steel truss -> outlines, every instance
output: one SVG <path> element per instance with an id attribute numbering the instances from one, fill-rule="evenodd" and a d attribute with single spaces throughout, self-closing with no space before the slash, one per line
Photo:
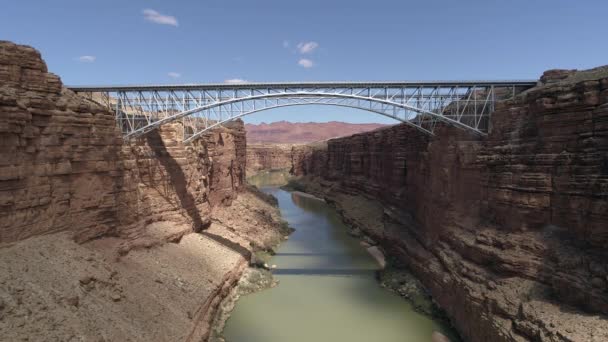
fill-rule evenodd
<path id="1" fill-rule="evenodd" d="M 183 125 L 184 141 L 189 142 L 213 128 L 243 116 L 268 109 L 306 105 L 327 105 L 360 109 L 386 116 L 405 123 L 431 135 L 440 121 L 481 135 L 487 134 L 490 114 L 494 111 L 496 100 L 507 98 L 536 84 L 529 81 L 467 81 L 463 82 L 388 82 L 366 83 L 275 83 L 156 86 L 70 87 L 74 91 L 105 105 L 115 112 L 118 124 L 126 138 L 141 136 L 167 123 L 180 121 Z"/>

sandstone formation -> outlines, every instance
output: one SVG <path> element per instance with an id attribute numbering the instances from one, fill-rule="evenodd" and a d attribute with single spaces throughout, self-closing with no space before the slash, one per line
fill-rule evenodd
<path id="1" fill-rule="evenodd" d="M 268 248 L 282 239 L 283 226 L 279 221 L 279 212 L 263 195 L 245 185 L 246 141 L 243 123 L 239 121 L 212 132 L 186 147 L 178 137 L 183 128 L 178 124 L 168 125 L 138 140 L 124 141 L 116 126 L 113 114 L 94 102 L 83 98 L 63 87 L 59 78 L 49 72 L 36 49 L 0 41 L 0 337 L 7 340 L 95 340 L 130 341 L 205 340 L 209 333 L 209 324 L 220 301 L 237 281 L 253 250 Z"/>
<path id="2" fill-rule="evenodd" d="M 291 165 L 291 155 L 292 145 L 286 144 L 248 144 L 247 149 L 246 172 L 248 177 L 253 175 L 262 170 L 290 169 Z"/>
<path id="3" fill-rule="evenodd" d="M 268 124 L 263 123 L 258 125 L 252 124 L 245 124 L 248 142 L 247 151 L 247 176 L 252 176 L 263 170 L 290 169 L 292 148 L 304 143 L 321 142 L 328 139 L 372 130 L 387 126 L 380 124 L 354 124 L 342 122 L 311 123 L 294 123 L 281 121 Z"/>
<path id="4" fill-rule="evenodd" d="M 499 104 L 491 119 L 491 131 L 487 137 L 478 137 L 455 128 L 441 126 L 434 137 L 423 135 L 406 124 L 329 141 L 326 146 L 294 147 L 292 165 L 294 174 L 302 176 L 307 189 L 334 203 L 351 225 L 379 243 L 384 250 L 419 277 L 465 339 L 471 341 L 608 341 L 608 257 L 605 250 L 608 237 L 608 66 L 586 71 L 550 71 L 544 74 L 538 86 Z"/>
<path id="5" fill-rule="evenodd" d="M 255 124 L 246 124 L 247 138 L 249 143 L 258 144 L 294 144 L 309 143 L 322 140 L 355 134 L 376 129 L 387 125 L 374 123 L 364 124 L 357 124 L 333 121 L 320 123 L 316 122 L 309 122 L 305 123 L 299 122 L 278 121 L 278 122 Z"/>

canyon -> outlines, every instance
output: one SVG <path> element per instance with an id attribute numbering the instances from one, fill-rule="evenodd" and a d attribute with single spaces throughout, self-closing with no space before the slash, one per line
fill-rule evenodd
<path id="1" fill-rule="evenodd" d="M 306 136 L 299 141 L 287 141 L 281 129 L 278 140 L 267 140 L 268 132 L 246 134 L 246 126 L 240 119 L 206 133 L 188 145 L 181 142 L 184 128 L 180 123 L 167 124 L 139 138 L 124 140 L 115 122 L 114 113 L 64 87 L 59 77 L 49 72 L 39 52 L 31 47 L 0 41 L 0 340 L 208 341 L 217 312 L 259 252 L 269 252 L 290 233 L 273 198 L 246 183 L 246 177 L 265 170 L 288 169 L 295 177 L 291 184 L 334 205 L 353 234 L 384 253 L 390 265 L 415 275 L 465 341 L 608 341 L 608 259 L 604 247 L 608 241 L 608 66 L 584 71 L 554 70 L 543 73 L 537 86 L 499 103 L 491 118 L 489 135 L 483 137 L 449 126 L 439 126 L 432 137 L 405 124 L 357 128 L 369 131 L 339 138 Z"/>
<path id="2" fill-rule="evenodd" d="M 552 70 L 544 73 L 537 86 L 499 104 L 492 116 L 490 133 L 484 138 L 450 127 L 440 127 L 432 138 L 404 124 L 309 146 L 294 146 L 291 152 L 292 172 L 300 177 L 297 181 L 298 188 L 324 198 L 338 209 L 355 233 L 370 238 L 397 263 L 418 277 L 466 341 L 608 341 L 608 284 L 605 246 L 608 230 L 608 66 L 584 71 Z"/>
<path id="3" fill-rule="evenodd" d="M 333 121 L 329 122 L 298 122 L 278 121 L 278 122 L 254 124 L 249 123 L 245 125 L 248 143 L 253 144 L 299 144 L 310 143 L 322 140 L 344 136 L 372 130 L 386 126 L 385 124 L 371 123 L 357 124 Z"/>
<path id="4" fill-rule="evenodd" d="M 386 127 L 387 125 L 374 123 L 364 124 L 355 124 L 343 122 L 326 122 L 320 123 L 312 122 L 306 123 L 279 121 L 279 122 L 255 124 L 246 124 L 245 128 L 247 136 L 247 151 L 246 170 L 248 175 L 254 175 L 260 171 L 267 170 L 290 169 L 292 164 L 291 151 L 293 146 L 320 143 L 331 138 L 345 136 Z"/>
<path id="5" fill-rule="evenodd" d="M 206 340 L 218 305 L 231 290 L 248 264 L 253 251 L 270 248 L 284 238 L 285 228 L 273 200 L 245 184 L 246 140 L 243 122 L 238 121 L 217 130 L 186 146 L 177 137 L 183 128 L 178 124 L 166 126 L 143 138 L 125 141 L 116 125 L 113 112 L 64 88 L 59 77 L 49 72 L 38 50 L 8 42 L 0 42 L 0 315 L 0 337 L 6 341 L 29 340 L 65 341 L 72 340 L 120 341 L 182 340 L 195 341 Z"/>
<path id="6" fill-rule="evenodd" d="M 259 172 L 269 170 L 289 169 L 291 166 L 291 150 L 294 145 L 290 144 L 248 144 L 246 154 L 246 169 L 247 175 L 254 175 Z"/>

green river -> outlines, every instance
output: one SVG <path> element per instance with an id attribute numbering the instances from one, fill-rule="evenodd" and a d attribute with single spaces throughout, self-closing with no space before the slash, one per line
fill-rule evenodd
<path id="1" fill-rule="evenodd" d="M 279 189 L 278 185 L 285 183 L 278 173 L 265 173 L 249 181 L 276 197 L 283 217 L 295 231 L 279 248 L 277 254 L 268 262 L 278 267 L 272 272 L 280 284 L 276 287 L 242 297 L 238 301 L 224 329 L 224 336 L 228 342 L 325 341 L 373 342 L 419 342 L 430 341 L 433 330 L 450 334 L 448 329 L 428 317 L 414 311 L 409 302 L 379 285 L 374 275 L 379 266 L 355 238 L 351 237 L 337 212 L 323 201 Z"/>

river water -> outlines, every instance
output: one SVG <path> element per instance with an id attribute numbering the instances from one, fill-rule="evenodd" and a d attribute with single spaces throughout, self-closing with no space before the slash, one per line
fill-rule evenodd
<path id="1" fill-rule="evenodd" d="M 252 180 L 264 191 L 276 196 L 283 217 L 295 231 L 279 248 L 277 253 L 268 263 L 278 266 L 273 272 L 280 285 L 276 287 L 242 297 L 238 301 L 224 329 L 224 336 L 228 342 L 309 342 L 313 341 L 386 342 L 418 342 L 431 341 L 432 331 L 446 332 L 445 327 L 427 317 L 416 312 L 407 301 L 379 285 L 374 275 L 379 266 L 356 239 L 350 236 L 336 211 L 323 201 L 278 189 L 277 174 L 265 174 Z"/>

